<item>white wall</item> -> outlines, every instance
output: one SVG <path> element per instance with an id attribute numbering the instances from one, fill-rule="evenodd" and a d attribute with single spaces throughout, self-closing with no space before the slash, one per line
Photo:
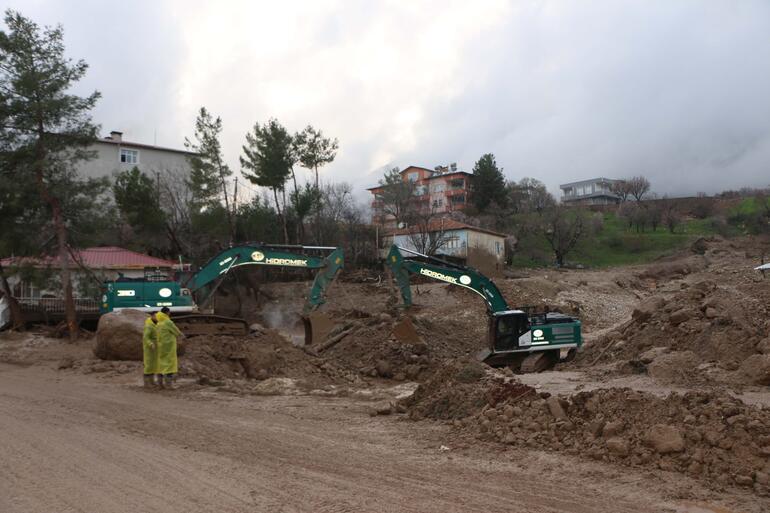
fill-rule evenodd
<path id="1" fill-rule="evenodd" d="M 87 162 L 80 163 L 79 168 L 82 177 L 96 178 L 101 177 L 108 177 L 112 179 L 118 172 L 131 169 L 135 166 L 154 179 L 156 171 L 163 173 L 170 171 L 177 173 L 189 174 L 190 168 L 187 158 L 187 154 L 180 152 L 159 149 L 141 148 L 101 141 L 97 141 L 91 148 L 97 152 L 96 158 Z M 138 151 L 139 160 L 136 164 L 120 163 L 120 148 Z"/>

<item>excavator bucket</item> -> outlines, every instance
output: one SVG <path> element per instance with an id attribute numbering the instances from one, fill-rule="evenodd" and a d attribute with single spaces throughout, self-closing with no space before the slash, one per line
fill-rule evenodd
<path id="1" fill-rule="evenodd" d="M 308 347 L 312 345 L 314 341 L 318 343 L 322 343 L 330 332 L 334 329 L 335 323 L 330 317 L 320 312 L 312 312 L 309 314 L 302 317 L 305 333 L 305 346 Z"/>
<path id="2" fill-rule="evenodd" d="M 409 317 L 405 317 L 395 324 L 392 331 L 393 336 L 399 341 L 403 343 L 418 343 L 422 341 L 414 325 Z"/>

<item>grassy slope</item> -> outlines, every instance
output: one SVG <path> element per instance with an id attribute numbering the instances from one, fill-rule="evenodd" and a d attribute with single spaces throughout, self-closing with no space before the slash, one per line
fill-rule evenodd
<path id="1" fill-rule="evenodd" d="M 579 242 L 577 246 L 567 257 L 569 264 L 580 264 L 590 267 L 600 267 L 635 264 L 648 262 L 686 247 L 699 237 L 716 234 L 711 220 L 690 220 L 683 222 L 672 234 L 664 227 L 660 227 L 655 231 L 648 229 L 642 233 L 627 229 L 627 225 L 616 217 L 613 213 L 604 214 L 603 226 L 600 232 Z M 541 236 L 533 236 L 521 241 L 522 254 L 515 256 L 513 263 L 514 267 L 534 267 L 552 265 L 553 258 L 546 240 Z"/>

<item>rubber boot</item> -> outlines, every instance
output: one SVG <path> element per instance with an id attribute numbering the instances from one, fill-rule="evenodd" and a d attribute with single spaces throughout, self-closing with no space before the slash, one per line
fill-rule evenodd
<path id="1" fill-rule="evenodd" d="M 171 390 L 177 389 L 174 383 L 174 379 L 173 375 L 164 375 L 163 378 L 163 388 Z"/>
<path id="2" fill-rule="evenodd" d="M 145 389 L 149 389 L 154 388 L 155 383 L 154 380 L 154 375 L 150 374 L 145 374 L 143 377 L 143 384 Z"/>
<path id="3" fill-rule="evenodd" d="M 154 384 L 157 390 L 158 389 L 163 389 L 163 375 L 161 374 L 155 374 L 154 377 Z"/>

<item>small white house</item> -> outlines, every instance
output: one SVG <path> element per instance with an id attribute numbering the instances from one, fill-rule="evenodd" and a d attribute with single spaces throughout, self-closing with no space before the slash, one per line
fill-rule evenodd
<path id="1" fill-rule="evenodd" d="M 475 255 L 487 255 L 494 259 L 495 263 L 501 267 L 505 260 L 505 240 L 507 236 L 503 234 L 450 219 L 442 218 L 433 220 L 427 227 L 413 226 L 393 231 L 383 236 L 383 257 L 392 244 L 419 252 L 425 251 L 429 247 L 435 249 L 435 256 L 449 256 L 470 263 L 474 260 Z"/>

